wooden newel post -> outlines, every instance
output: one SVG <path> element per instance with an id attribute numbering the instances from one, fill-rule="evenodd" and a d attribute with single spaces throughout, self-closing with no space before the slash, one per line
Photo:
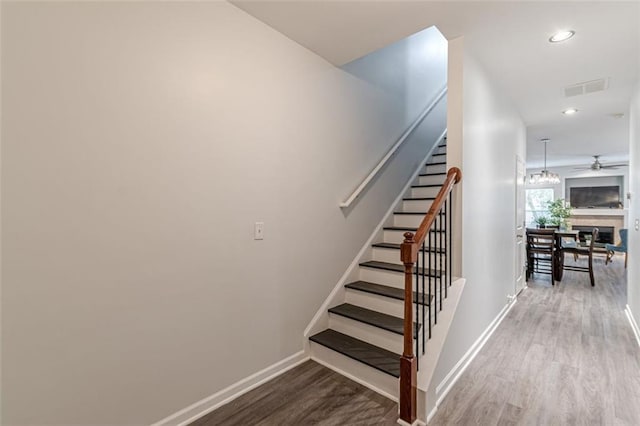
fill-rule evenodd
<path id="1" fill-rule="evenodd" d="M 404 234 L 405 239 L 401 246 L 401 259 L 405 268 L 404 329 L 404 345 L 403 352 L 400 363 L 400 419 L 409 424 L 413 424 L 417 416 L 417 365 L 413 350 L 413 267 L 417 260 L 418 245 L 415 242 L 413 233 L 409 232 Z"/>

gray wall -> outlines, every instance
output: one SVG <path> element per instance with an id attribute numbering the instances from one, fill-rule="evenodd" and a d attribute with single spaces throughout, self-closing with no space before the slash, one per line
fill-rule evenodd
<path id="1" fill-rule="evenodd" d="M 150 424 L 303 349 L 302 332 L 426 152 L 425 140 L 409 144 L 347 215 L 337 207 L 372 168 L 416 115 L 417 99 L 398 116 L 398 96 L 361 77 L 339 69 L 231 5 L 215 2 L 2 3 L 2 230 L 2 354 L 3 424 Z M 265 240 L 253 241 L 253 223 L 265 221 Z"/>

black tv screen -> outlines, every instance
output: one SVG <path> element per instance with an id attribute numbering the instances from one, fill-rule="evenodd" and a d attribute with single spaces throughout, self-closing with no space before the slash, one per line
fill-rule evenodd
<path id="1" fill-rule="evenodd" d="M 573 208 L 619 208 L 620 204 L 620 190 L 619 186 L 604 186 L 600 187 L 576 187 L 570 188 L 570 203 Z"/>

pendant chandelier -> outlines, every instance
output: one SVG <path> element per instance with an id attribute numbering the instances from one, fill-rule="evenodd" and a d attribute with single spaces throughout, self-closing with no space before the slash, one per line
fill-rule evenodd
<path id="1" fill-rule="evenodd" d="M 558 174 L 547 171 L 547 144 L 550 140 L 547 138 L 541 140 L 544 144 L 544 166 L 543 170 L 539 173 L 535 173 L 531 174 L 529 181 L 530 184 L 556 184 L 560 183 L 560 178 Z"/>

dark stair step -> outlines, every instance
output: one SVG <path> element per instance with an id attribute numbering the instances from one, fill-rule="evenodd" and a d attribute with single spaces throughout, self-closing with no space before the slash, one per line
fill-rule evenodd
<path id="1" fill-rule="evenodd" d="M 419 174 L 419 176 L 438 176 L 442 175 L 443 176 L 447 174 L 446 172 L 439 172 L 437 173 L 427 173 Z"/>
<path id="2" fill-rule="evenodd" d="M 383 242 L 379 243 L 372 244 L 372 247 L 389 249 L 393 249 L 400 250 L 401 244 L 396 243 L 392 243 Z M 441 254 L 445 253 L 445 249 L 441 247 L 437 249 L 432 247 L 433 248 L 425 247 L 423 251 L 422 247 L 421 246 L 420 251 L 430 252 L 431 253 L 436 252 Z"/>
<path id="3" fill-rule="evenodd" d="M 403 231 L 414 232 L 414 234 L 417 230 L 417 228 L 413 227 L 392 226 L 391 226 L 389 227 L 384 227 L 383 230 L 394 231 Z M 436 233 L 445 232 L 445 230 L 435 229 L 431 229 L 430 232 L 432 233 Z"/>
<path id="4" fill-rule="evenodd" d="M 408 198 L 403 198 L 404 201 L 417 201 L 434 200 L 437 198 L 435 197 L 406 197 Z"/>
<path id="5" fill-rule="evenodd" d="M 370 268 L 386 270 L 394 272 L 404 273 L 404 265 L 385 262 L 377 261 L 368 261 L 360 263 L 360 266 Z M 418 270 L 418 274 L 433 277 L 440 277 L 443 275 L 442 271 L 420 267 Z M 414 270 L 415 273 L 415 267 Z"/>
<path id="6" fill-rule="evenodd" d="M 363 363 L 394 377 L 399 378 L 400 372 L 400 355 L 336 331 L 331 329 L 327 329 L 309 338 L 312 341 L 342 354 L 350 358 Z"/>
<path id="7" fill-rule="evenodd" d="M 438 156 L 446 156 L 446 153 L 437 153 L 432 155 L 433 157 Z"/>
<path id="8" fill-rule="evenodd" d="M 427 212 L 411 212 L 397 211 L 399 212 L 394 212 L 394 214 L 401 215 L 419 215 L 426 216 Z M 446 213 L 441 211 L 438 215 L 442 216 Z"/>
<path id="9" fill-rule="evenodd" d="M 429 166 L 442 165 L 446 165 L 446 162 L 433 162 L 431 163 L 427 163 L 424 165 Z"/>
<path id="10" fill-rule="evenodd" d="M 345 285 L 345 288 L 356 290 L 368 293 L 403 301 L 404 299 L 404 291 L 403 289 L 377 284 L 365 281 L 357 281 Z M 433 297 L 431 295 L 413 292 L 413 299 L 415 304 L 416 299 L 419 304 L 428 306 Z"/>
<path id="11" fill-rule="evenodd" d="M 413 185 L 410 187 L 415 188 L 419 188 L 436 187 L 442 187 L 442 184 L 428 184 L 424 185 Z"/>
<path id="12" fill-rule="evenodd" d="M 376 327 L 389 331 L 396 334 L 403 335 L 404 333 L 404 319 L 347 303 L 343 303 L 328 310 L 330 313 L 338 315 Z M 416 324 L 414 321 L 413 332 L 413 338 L 416 338 L 419 328 L 416 330 Z"/>

